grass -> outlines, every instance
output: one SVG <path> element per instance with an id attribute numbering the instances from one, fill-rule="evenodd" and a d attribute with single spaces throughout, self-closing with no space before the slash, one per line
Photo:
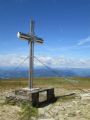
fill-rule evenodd
<path id="1" fill-rule="evenodd" d="M 33 82 L 34 80 L 34 87 L 60 87 L 63 88 L 61 87 L 66 88 L 68 89 L 69 88 L 75 88 L 73 89 L 78 88 L 90 88 L 90 78 L 82 78 L 78 77 L 68 78 L 70 77 L 66 78 L 62 78 L 63 77 L 59 78 L 34 78 Z M 0 82 L 0 88 L 1 90 L 5 89 L 3 90 L 8 89 L 14 89 L 23 87 L 27 87 L 28 85 L 28 79 L 24 78 L 20 78 L 16 79 L 17 78 L 13 79 L 15 78 L 12 79 L 4 80 L 1 79 Z"/>
<path id="2" fill-rule="evenodd" d="M 30 103 L 28 103 L 30 102 L 26 103 L 25 102 L 21 104 L 22 112 L 19 113 L 21 117 L 20 116 L 20 120 L 31 120 L 32 117 L 36 117 L 35 118 L 38 116 L 38 112 L 37 108 L 32 107 Z"/>

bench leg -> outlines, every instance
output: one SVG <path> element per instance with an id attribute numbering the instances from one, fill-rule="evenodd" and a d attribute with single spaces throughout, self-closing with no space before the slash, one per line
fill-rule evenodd
<path id="1" fill-rule="evenodd" d="M 51 101 L 55 100 L 55 98 L 54 89 L 50 89 L 48 90 L 47 91 L 47 101 L 49 102 L 53 102 Z"/>
<path id="2" fill-rule="evenodd" d="M 39 93 L 32 93 L 32 105 L 34 106 L 38 106 L 39 102 Z"/>

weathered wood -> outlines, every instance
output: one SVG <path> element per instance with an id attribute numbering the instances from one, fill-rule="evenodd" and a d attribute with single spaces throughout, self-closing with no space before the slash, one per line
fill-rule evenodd
<path id="1" fill-rule="evenodd" d="M 50 89 L 48 89 L 47 92 L 47 101 L 50 102 L 54 100 L 55 100 L 54 88 Z"/>
<path id="2" fill-rule="evenodd" d="M 34 106 L 38 106 L 39 102 L 39 92 L 35 92 L 37 93 L 32 93 L 32 105 Z"/>

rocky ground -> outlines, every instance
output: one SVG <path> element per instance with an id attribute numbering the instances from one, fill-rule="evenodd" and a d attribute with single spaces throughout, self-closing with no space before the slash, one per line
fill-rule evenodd
<path id="1" fill-rule="evenodd" d="M 55 89 L 55 95 L 59 97 L 58 98 L 56 102 L 52 104 L 39 108 L 38 109 L 38 118 L 36 119 L 41 120 L 90 120 L 90 90 L 85 90 L 85 92 L 77 90 L 71 90 L 61 89 L 57 88 L 59 89 Z M 21 112 L 21 108 L 17 106 L 5 105 L 4 103 L 5 99 L 5 95 L 9 92 L 5 91 L 0 93 L 0 120 L 19 120 L 20 116 L 19 115 L 20 110 Z M 73 95 L 69 95 L 73 93 L 74 93 L 76 94 Z M 34 117 L 33 119 L 35 119 Z"/>
<path id="2" fill-rule="evenodd" d="M 11 105 L 5 104 L 5 97 L 7 93 L 8 95 L 8 91 L 3 91 L 5 92 L 1 91 L 0 94 L 0 120 L 19 120 L 19 116 L 20 118 L 19 113 L 21 110 L 21 108 L 17 106 L 13 106 Z"/>
<path id="3" fill-rule="evenodd" d="M 46 120 L 44 119 L 49 120 L 90 120 L 90 92 L 89 89 L 86 93 L 82 93 L 79 91 L 74 91 L 76 93 L 76 95 L 71 97 L 71 96 L 59 98 L 56 103 L 50 105 L 43 108 L 39 108 L 39 114 L 40 118 L 38 119 L 42 120 Z M 65 95 L 72 93 L 73 91 L 69 91 L 65 90 L 57 90 L 58 95 L 60 91 L 61 91 L 61 93 L 62 95 L 67 94 Z"/>

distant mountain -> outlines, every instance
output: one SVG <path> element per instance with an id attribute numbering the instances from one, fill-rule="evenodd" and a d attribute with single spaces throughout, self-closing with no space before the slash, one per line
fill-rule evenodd
<path id="1" fill-rule="evenodd" d="M 50 70 L 42 68 L 36 68 L 34 71 L 34 77 L 75 77 L 73 76 L 82 77 L 90 77 L 90 69 L 86 69 L 76 68 L 67 68 L 69 69 L 64 68 L 56 69 L 58 68 L 53 68 L 53 70 Z M 4 69 L 6 68 L 0 68 L 0 77 L 1 79 L 8 78 L 6 79 L 11 78 L 18 78 L 22 77 L 27 78 L 28 76 L 28 70 L 26 69 L 19 69 L 17 70 L 16 68 L 16 70 L 12 68 Z"/>

